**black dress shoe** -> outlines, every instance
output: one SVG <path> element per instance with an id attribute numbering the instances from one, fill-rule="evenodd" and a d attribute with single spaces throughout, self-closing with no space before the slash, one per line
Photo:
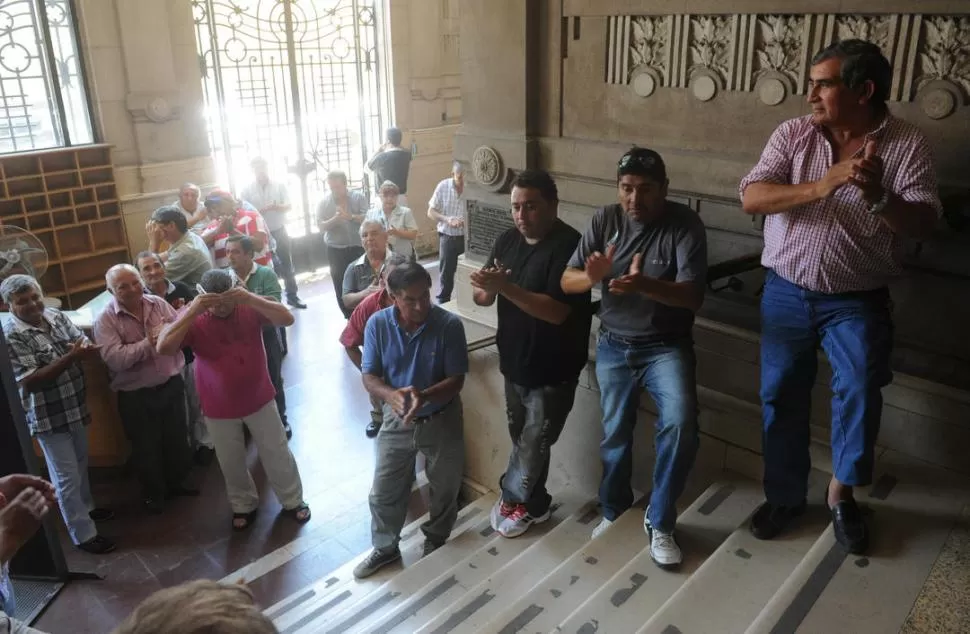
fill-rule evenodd
<path id="1" fill-rule="evenodd" d="M 114 518 L 115 514 L 112 510 L 103 508 L 94 508 L 89 514 L 91 521 L 100 522 L 108 521 Z"/>
<path id="2" fill-rule="evenodd" d="M 146 498 L 144 501 L 144 505 L 146 510 L 149 514 L 156 515 L 163 514 L 165 506 L 163 501 L 158 499 L 150 498 Z"/>
<path id="3" fill-rule="evenodd" d="M 751 519 L 750 526 L 751 533 L 758 539 L 769 540 L 780 534 L 792 520 L 804 513 L 806 506 L 805 501 L 795 507 L 775 505 L 765 501 L 755 512 Z"/>
<path id="4" fill-rule="evenodd" d="M 100 535 L 97 535 L 92 539 L 77 545 L 79 549 L 92 554 L 104 554 L 112 552 L 116 549 L 116 544 L 111 540 Z"/>
<path id="5" fill-rule="evenodd" d="M 292 429 L 289 423 L 284 421 L 283 426 L 283 427 L 287 440 L 291 439 L 293 434 Z"/>
<path id="6" fill-rule="evenodd" d="M 293 308 L 302 309 L 306 309 L 307 305 L 301 301 L 298 297 L 292 297 L 287 299 L 287 304 Z"/>
<path id="7" fill-rule="evenodd" d="M 843 500 L 830 509 L 835 538 L 846 551 L 852 554 L 863 554 L 868 548 L 869 539 L 868 530 L 860 509 L 854 500 Z"/>
<path id="8" fill-rule="evenodd" d="M 166 498 L 170 499 L 178 497 L 196 497 L 200 495 L 200 490 L 196 487 L 184 485 L 174 487 L 170 487 L 167 492 Z"/>
<path id="9" fill-rule="evenodd" d="M 383 422 L 373 420 L 366 426 L 365 431 L 367 438 L 373 438 L 377 436 L 379 432 Z"/>

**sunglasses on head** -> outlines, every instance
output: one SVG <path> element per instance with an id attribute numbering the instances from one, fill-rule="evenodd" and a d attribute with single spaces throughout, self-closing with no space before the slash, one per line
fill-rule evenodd
<path id="1" fill-rule="evenodd" d="M 630 153 L 626 154 L 618 161 L 618 169 L 625 169 L 632 165 L 637 165 L 646 170 L 652 170 L 656 169 L 657 163 L 656 157 L 648 154 L 636 153 Z"/>

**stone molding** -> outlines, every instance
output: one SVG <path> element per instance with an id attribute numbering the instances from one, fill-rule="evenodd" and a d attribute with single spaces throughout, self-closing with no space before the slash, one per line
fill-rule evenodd
<path id="1" fill-rule="evenodd" d="M 632 93 L 646 99 L 662 88 L 688 89 L 697 99 L 708 102 L 723 91 L 754 92 L 762 103 L 769 106 L 781 104 L 790 96 L 805 94 L 811 57 L 831 42 L 853 38 L 865 39 L 879 44 L 894 70 L 890 101 L 918 103 L 928 117 L 942 120 L 970 101 L 970 17 L 955 15 L 898 14 L 860 15 L 827 13 L 821 14 L 653 15 L 608 16 L 605 83 L 630 86 Z"/>

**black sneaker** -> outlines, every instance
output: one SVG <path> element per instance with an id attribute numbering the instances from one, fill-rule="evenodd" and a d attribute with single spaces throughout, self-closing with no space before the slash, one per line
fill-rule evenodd
<path id="1" fill-rule="evenodd" d="M 835 539 L 850 554 L 862 554 L 867 550 L 869 542 L 868 530 L 862 514 L 855 500 L 843 500 L 830 509 Z"/>
<path id="2" fill-rule="evenodd" d="M 384 567 L 399 560 L 401 556 L 399 548 L 395 546 L 387 549 L 374 549 L 353 571 L 355 578 L 362 579 L 372 575 Z"/>
<path id="3" fill-rule="evenodd" d="M 799 505 L 794 507 L 775 505 L 768 502 L 763 503 L 755 512 L 751 519 L 750 526 L 751 533 L 758 539 L 769 540 L 780 534 L 792 520 L 804 513 L 806 506 L 804 501 Z"/>
<path id="4" fill-rule="evenodd" d="M 368 438 L 375 438 L 378 434 L 382 425 L 382 421 L 376 421 L 372 420 L 365 428 L 365 433 Z"/>
<path id="5" fill-rule="evenodd" d="M 291 439 L 293 434 L 292 429 L 289 423 L 284 421 L 283 426 L 283 427 L 287 440 Z"/>
<path id="6" fill-rule="evenodd" d="M 194 462 L 200 466 L 207 466 L 212 463 L 215 454 L 214 449 L 203 445 L 197 448 L 194 454 Z"/>
<path id="7" fill-rule="evenodd" d="M 116 549 L 116 544 L 111 540 L 100 535 L 97 535 L 92 539 L 77 545 L 79 549 L 92 554 L 104 554 L 112 552 Z"/>
<path id="8" fill-rule="evenodd" d="M 103 508 L 96 508 L 89 512 L 90 520 L 97 522 L 102 522 L 111 520 L 116 516 L 112 510 Z"/>

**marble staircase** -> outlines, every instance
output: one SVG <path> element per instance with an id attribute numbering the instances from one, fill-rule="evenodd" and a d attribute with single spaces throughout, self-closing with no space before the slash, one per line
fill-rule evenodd
<path id="1" fill-rule="evenodd" d="M 690 484 L 678 522 L 677 536 L 686 558 L 677 572 L 662 571 L 651 562 L 642 525 L 644 500 L 639 501 L 596 540 L 589 535 L 601 518 L 595 499 L 558 491 L 551 519 L 515 539 L 505 539 L 490 529 L 488 516 L 495 494 L 484 495 L 463 508 L 450 542 L 424 559 L 420 558 L 423 517 L 404 529 L 402 541 L 403 562 L 358 582 L 351 571 L 366 553 L 265 611 L 283 634 L 491 633 L 496 634 L 563 632 L 580 634 L 799 633 L 840 633 L 867 634 L 968 631 L 970 612 L 951 607 L 970 604 L 970 586 L 965 587 L 970 544 L 970 479 L 904 458 L 884 454 L 873 485 L 857 492 L 875 530 L 868 556 L 846 555 L 836 544 L 821 501 L 828 474 L 812 472 L 809 512 L 784 537 L 767 542 L 754 539 L 746 522 L 763 497 L 757 481 L 726 470 Z"/>

